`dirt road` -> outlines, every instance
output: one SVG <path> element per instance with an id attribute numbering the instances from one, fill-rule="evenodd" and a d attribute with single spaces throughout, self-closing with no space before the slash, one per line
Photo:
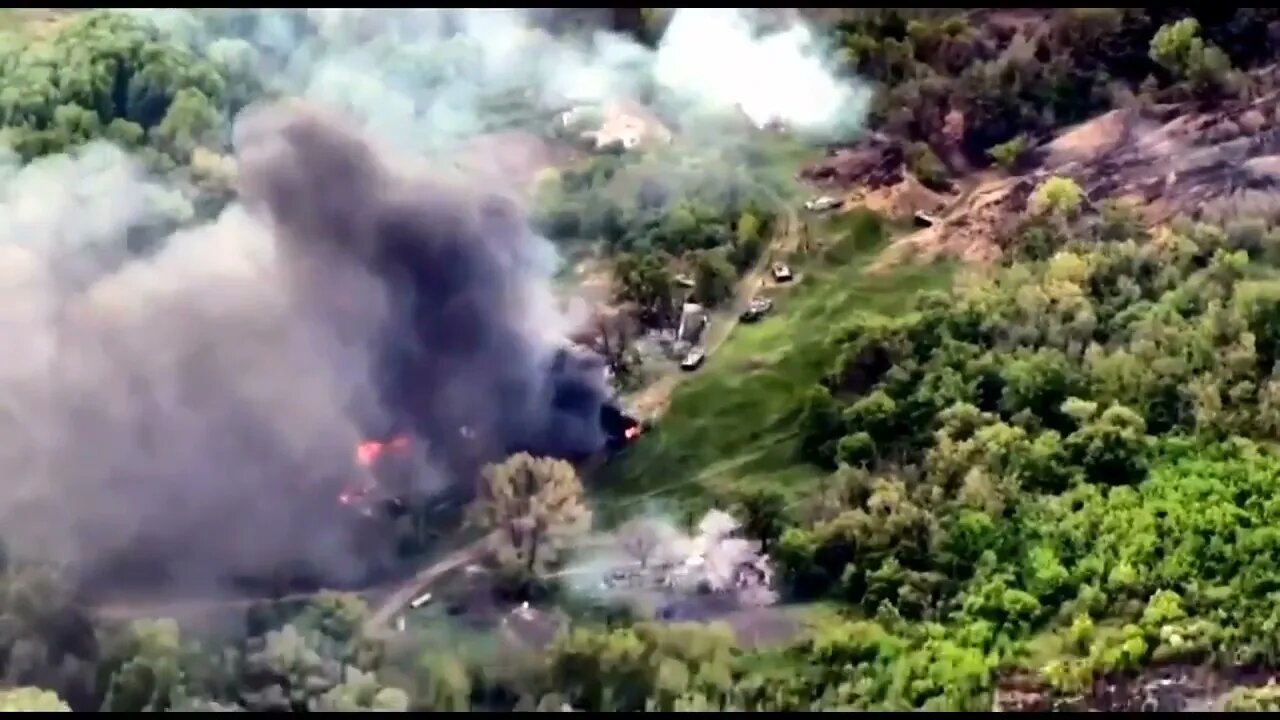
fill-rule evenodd
<path id="1" fill-rule="evenodd" d="M 480 561 L 488 540 L 487 536 L 453 552 L 417 573 L 412 579 L 403 583 L 374 609 L 366 623 L 366 627 L 386 626 L 396 613 L 443 575 L 463 566 Z"/>
<path id="2" fill-rule="evenodd" d="M 789 205 L 779 205 L 784 219 L 775 232 L 771 241 L 753 268 L 739 280 L 733 300 L 712 315 L 712 321 L 704 344 L 709 358 L 730 337 L 740 321 L 740 316 L 755 295 L 768 284 L 772 263 L 788 255 L 799 247 L 803 236 L 802 221 L 797 212 Z M 658 419 L 665 412 L 675 389 L 689 374 L 676 369 L 654 381 L 627 400 L 628 411 L 641 421 Z"/>

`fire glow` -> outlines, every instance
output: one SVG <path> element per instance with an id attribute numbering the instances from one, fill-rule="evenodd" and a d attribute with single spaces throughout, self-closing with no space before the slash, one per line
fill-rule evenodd
<path id="1" fill-rule="evenodd" d="M 640 436 L 642 431 L 639 425 L 628 427 L 624 432 L 624 436 L 627 441 L 630 441 L 634 440 Z"/>
<path id="2" fill-rule="evenodd" d="M 358 444 L 355 451 L 355 457 L 358 464 L 365 467 L 373 466 L 386 452 L 403 453 L 409 449 L 410 441 L 407 435 L 399 435 L 385 442 L 370 440 Z"/>
<path id="3" fill-rule="evenodd" d="M 398 435 L 386 441 L 369 440 L 359 443 L 355 449 L 355 460 L 358 465 L 366 470 L 357 482 L 340 493 L 338 497 L 339 502 L 344 505 L 353 505 L 367 497 L 378 488 L 378 484 L 372 473 L 367 470 L 373 468 L 380 459 L 388 453 L 403 454 L 410 449 L 410 438 L 406 435 Z"/>

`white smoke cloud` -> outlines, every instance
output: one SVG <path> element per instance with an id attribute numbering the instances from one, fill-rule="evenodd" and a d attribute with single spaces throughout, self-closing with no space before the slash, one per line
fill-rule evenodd
<path id="1" fill-rule="evenodd" d="M 421 151 L 439 147 L 485 132 L 495 113 L 486 101 L 505 92 L 547 108 L 635 99 L 654 87 L 676 98 L 669 105 L 678 112 L 743 112 L 758 126 L 777 119 L 801 131 L 823 136 L 861 126 L 869 105 L 871 90 L 854 80 L 837 76 L 820 50 L 813 30 L 796 16 L 781 30 L 761 31 L 749 13 L 741 9 L 677 8 L 656 48 L 648 48 L 627 37 L 602 30 L 575 40 L 556 39 L 534 27 L 529 10 L 478 9 L 402 11 L 306 8 L 311 28 L 283 19 L 299 11 L 255 11 L 256 22 L 241 37 L 263 51 L 288 57 L 283 69 L 265 73 L 283 91 L 344 109 L 385 140 Z M 148 16 L 181 38 L 193 37 L 188 11 L 148 11 Z M 202 39 L 207 46 L 220 40 L 212 36 Z"/>
<path id="2" fill-rule="evenodd" d="M 689 94 L 716 108 L 740 107 L 758 126 L 777 119 L 799 129 L 817 132 L 832 131 L 845 121 L 860 123 L 868 105 L 870 90 L 835 76 L 829 65 L 814 52 L 812 31 L 802 23 L 758 37 L 747 16 L 740 9 L 684 8 L 676 12 L 661 41 L 654 60 L 657 80 L 669 88 Z"/>

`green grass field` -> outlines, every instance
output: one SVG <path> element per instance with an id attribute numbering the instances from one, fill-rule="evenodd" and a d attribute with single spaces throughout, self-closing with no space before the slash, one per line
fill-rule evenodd
<path id="1" fill-rule="evenodd" d="M 741 325 L 695 375 L 675 389 L 669 410 L 653 430 L 604 469 L 594 487 L 602 520 L 609 522 L 636 510 L 635 506 L 652 503 L 668 511 L 701 509 L 718 496 L 735 488 L 765 484 L 796 494 L 803 493 L 823 472 L 796 461 L 797 397 L 821 377 L 832 359 L 825 343 L 833 329 L 861 313 L 899 313 L 909 308 L 912 298 L 922 290 L 947 286 L 952 269 L 945 265 L 912 265 L 877 274 L 868 274 L 865 269 L 889 240 L 890 231 L 872 214 L 855 211 L 814 227 L 814 237 L 832 239 L 812 256 L 795 260 L 800 276 L 796 285 L 776 295 L 774 312 L 759 324 Z"/>

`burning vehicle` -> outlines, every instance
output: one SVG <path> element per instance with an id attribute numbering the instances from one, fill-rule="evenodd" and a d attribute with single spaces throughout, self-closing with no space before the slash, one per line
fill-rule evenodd
<path id="1" fill-rule="evenodd" d="M 325 137 L 312 118 L 294 117 L 278 129 L 278 140 L 294 153 L 289 162 L 251 166 L 250 187 L 262 196 L 289 253 L 323 254 L 329 263 L 318 265 L 307 256 L 290 263 L 294 290 L 302 299 L 319 307 L 332 304 L 333 276 L 353 272 L 386 299 L 379 314 L 366 318 L 374 331 L 369 347 L 374 373 L 374 410 L 364 424 L 371 430 L 361 448 L 377 448 L 375 463 L 366 454 L 357 458 L 357 466 L 367 469 L 341 497 L 368 499 L 380 493 L 394 499 L 408 491 L 466 501 L 481 466 L 519 451 L 581 462 L 602 451 L 620 447 L 635 436 L 638 423 L 615 405 L 602 371 L 603 359 L 541 333 L 554 307 L 547 278 L 537 273 L 537 239 L 510 199 L 396 175 L 390 181 L 368 149 L 343 138 Z M 342 184 L 321 193 L 337 202 L 309 205 L 305 214 L 284 201 L 298 183 Z M 329 152 L 328 162 L 353 169 L 345 177 L 310 166 L 312 150 Z M 379 196 L 346 186 L 386 188 Z M 336 313 L 319 319 L 332 327 Z M 302 171 L 284 177 L 282 167 Z"/>
<path id="2" fill-rule="evenodd" d="M 417 454 L 426 451 L 425 443 L 415 443 L 409 434 L 400 433 L 382 441 L 368 440 L 357 445 L 355 452 L 356 475 L 353 481 L 338 494 L 339 504 L 355 509 L 366 517 L 374 518 L 379 507 L 392 518 L 406 511 L 406 496 L 414 486 L 413 473 L 422 471 L 430 459 Z M 504 455 L 524 451 L 555 456 L 576 463 L 584 463 L 602 452 L 606 454 L 619 451 L 640 437 L 644 429 L 640 421 L 628 414 L 612 399 L 598 404 L 598 431 L 604 439 L 600 446 L 567 451 L 544 445 L 512 445 L 504 450 Z M 579 404 L 590 401 L 590 389 L 565 377 L 557 387 L 552 406 L 565 410 L 573 410 Z M 479 441 L 475 431 L 466 425 L 459 428 L 457 442 L 472 443 Z M 469 494 L 461 494 L 455 499 L 462 501 L 469 499 Z"/>
<path id="3" fill-rule="evenodd" d="M 132 588 L 190 593 L 276 584 L 278 577 L 308 576 L 307 586 L 358 587 L 379 578 L 398 564 L 402 522 L 387 522 L 387 514 L 414 513 L 415 527 L 446 527 L 427 514 L 446 501 L 454 508 L 473 494 L 480 467 L 519 450 L 571 460 L 593 457 L 634 439 L 640 425 L 617 406 L 597 360 L 563 348 L 567 324 L 552 290 L 546 241 L 532 232 L 514 200 L 413 167 L 391 164 L 386 154 L 347 122 L 308 105 L 286 103 L 246 109 L 235 122 L 238 198 L 223 214 L 165 237 L 151 253 L 73 282 L 54 282 L 52 268 L 79 266 L 85 244 L 8 243 L 13 283 L 0 283 L 11 306 L 47 294 L 61 309 L 56 322 L 39 312 L 14 317 L 14 332 L 38 339 L 32 346 L 57 347 L 55 368 L 38 355 L 17 358 L 2 387 L 15 404 L 2 434 L 17 477 L 4 518 L 17 546 L 63 564 L 88 596 Z M 112 208 L 138 195 L 139 182 L 119 148 L 100 148 L 57 168 L 35 168 L 71 184 L 106 167 L 121 175 L 97 183 L 90 201 Z M 36 202 L 42 229 L 61 236 L 83 231 L 57 203 Z"/>

